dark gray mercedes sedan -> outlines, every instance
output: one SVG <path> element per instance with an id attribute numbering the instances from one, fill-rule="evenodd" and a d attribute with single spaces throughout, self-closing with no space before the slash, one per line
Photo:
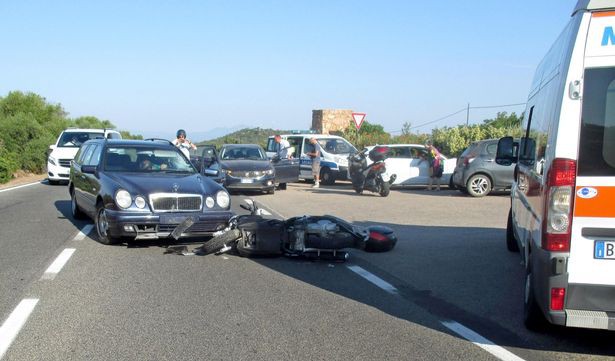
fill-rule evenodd
<path id="1" fill-rule="evenodd" d="M 120 243 L 124 240 L 135 240 L 207 236 L 226 227 L 230 218 L 234 214 L 230 209 L 230 198 L 228 192 L 220 185 L 199 173 L 185 156 L 169 141 L 152 139 L 143 141 L 98 139 L 84 142 L 71 165 L 69 185 L 73 218 L 91 217 L 94 221 L 100 242 L 106 244 Z"/>

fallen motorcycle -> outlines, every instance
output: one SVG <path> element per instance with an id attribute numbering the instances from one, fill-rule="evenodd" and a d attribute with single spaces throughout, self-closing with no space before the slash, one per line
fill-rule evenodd
<path id="1" fill-rule="evenodd" d="M 392 229 L 384 226 L 375 226 L 363 227 L 353 225 L 340 218 L 328 215 L 320 216 L 302 216 L 290 218 L 286 220 L 268 219 L 263 217 L 263 213 L 253 200 L 247 199 L 241 207 L 248 210 L 251 214 L 237 215 L 231 218 L 228 227 L 198 248 L 193 252 L 204 255 L 215 253 L 222 253 L 235 250 L 242 256 L 246 257 L 265 256 L 278 256 L 283 255 L 293 257 L 300 256 L 310 258 L 344 261 L 349 257 L 345 249 L 353 248 L 373 252 L 382 252 L 391 250 L 397 242 L 396 236 Z"/>

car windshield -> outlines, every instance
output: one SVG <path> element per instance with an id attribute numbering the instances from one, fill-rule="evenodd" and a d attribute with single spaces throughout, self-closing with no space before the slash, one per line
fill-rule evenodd
<path id="1" fill-rule="evenodd" d="M 103 138 L 104 134 L 100 132 L 64 132 L 61 137 L 59 142 L 57 146 L 60 147 L 74 148 L 78 148 L 85 142 L 91 139 Z"/>
<path id="2" fill-rule="evenodd" d="M 356 153 L 357 151 L 355 147 L 344 139 L 334 138 L 321 138 L 317 140 L 320 145 L 325 152 L 332 154 L 347 154 Z"/>
<path id="3" fill-rule="evenodd" d="M 223 147 L 220 153 L 220 158 L 223 160 L 238 160 L 242 159 L 249 160 L 263 160 L 267 159 L 265 155 L 259 147 L 251 147 L 233 146 L 231 147 Z"/>
<path id="4" fill-rule="evenodd" d="M 114 172 L 138 172 L 143 173 L 162 172 L 193 173 L 197 171 L 194 168 L 182 155 L 176 148 L 167 149 L 140 147 L 109 147 L 105 153 L 104 162 L 104 170 Z"/>

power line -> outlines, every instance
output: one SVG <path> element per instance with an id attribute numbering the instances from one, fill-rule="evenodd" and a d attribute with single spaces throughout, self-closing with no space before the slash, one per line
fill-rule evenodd
<path id="1" fill-rule="evenodd" d="M 468 111 L 470 109 L 481 109 L 496 108 L 500 108 L 516 106 L 524 105 L 527 103 L 513 103 L 515 104 L 493 105 L 487 106 L 483 106 L 465 107 L 459 110 L 452 113 L 436 119 L 431 121 L 420 124 L 415 126 L 412 126 L 408 129 L 413 129 L 422 127 L 448 118 L 458 114 L 464 111 Z M 404 130 L 397 130 L 395 131 L 391 131 L 388 133 L 402 133 Z"/>

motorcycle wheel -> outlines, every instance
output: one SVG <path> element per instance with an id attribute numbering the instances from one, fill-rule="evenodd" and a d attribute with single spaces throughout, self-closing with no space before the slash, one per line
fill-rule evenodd
<path id="1" fill-rule="evenodd" d="M 225 245 L 228 246 L 233 242 L 237 241 L 241 236 L 241 231 L 237 229 L 233 229 L 218 236 L 214 237 L 208 241 L 203 244 L 200 248 L 200 253 L 204 255 L 215 253 L 221 250 Z"/>
<path id="2" fill-rule="evenodd" d="M 379 194 L 383 197 L 387 197 L 389 195 L 390 191 L 390 184 L 387 182 L 382 182 Z"/>

